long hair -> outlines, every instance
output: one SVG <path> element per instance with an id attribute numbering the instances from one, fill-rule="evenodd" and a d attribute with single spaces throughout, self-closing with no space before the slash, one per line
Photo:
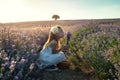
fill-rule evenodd
<path id="1" fill-rule="evenodd" d="M 57 41 L 57 45 L 55 49 L 53 49 L 53 52 L 58 52 L 61 48 L 60 38 L 57 38 L 56 34 L 53 34 L 50 30 L 48 37 L 48 38 L 43 47 L 43 49 L 47 47 L 47 46 L 52 40 L 56 40 Z M 62 30 L 61 27 L 58 27 L 58 28 Z"/>

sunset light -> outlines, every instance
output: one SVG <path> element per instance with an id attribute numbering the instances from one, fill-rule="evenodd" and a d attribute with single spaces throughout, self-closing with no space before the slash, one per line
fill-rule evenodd
<path id="1" fill-rule="evenodd" d="M 56 14 L 60 15 L 60 20 L 78 19 L 93 19 L 110 18 L 120 18 L 120 4 L 119 6 L 120 2 L 119 0 L 0 0 L 0 22 L 12 22 L 29 21 L 33 21 L 48 20 L 52 20 L 52 18 L 51 18 L 53 14 Z"/>

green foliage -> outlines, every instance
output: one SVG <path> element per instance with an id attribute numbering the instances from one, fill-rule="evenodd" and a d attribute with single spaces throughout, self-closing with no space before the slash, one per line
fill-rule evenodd
<path id="1" fill-rule="evenodd" d="M 71 52 L 74 58 L 72 59 L 71 60 L 74 65 L 78 67 L 79 65 L 79 68 L 82 63 L 83 65 L 87 63 L 87 64 L 93 71 L 93 76 L 97 76 L 100 80 L 105 80 L 109 79 L 111 80 L 118 79 L 118 75 L 119 71 L 115 66 L 116 63 L 120 63 L 120 61 L 118 61 L 120 57 L 120 56 L 117 55 L 120 53 L 119 45 L 120 47 L 119 35 L 116 30 L 116 33 L 113 33 L 113 31 L 108 31 L 107 29 L 94 26 L 88 26 L 86 27 L 87 26 L 83 27 L 77 32 L 75 34 L 72 38 L 71 43 L 69 46 Z M 115 54 L 118 56 L 112 55 L 110 54 Z M 83 60 L 81 61 L 80 62 L 80 57 Z M 114 48 L 116 48 L 115 52 L 114 50 L 113 52 Z M 82 62 L 85 61 L 86 63 Z"/>

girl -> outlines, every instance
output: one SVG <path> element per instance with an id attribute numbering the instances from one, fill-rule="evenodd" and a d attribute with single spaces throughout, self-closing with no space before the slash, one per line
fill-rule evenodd
<path id="1" fill-rule="evenodd" d="M 39 55 L 41 56 L 39 58 L 42 65 L 43 66 L 45 67 L 43 68 L 50 71 L 51 69 L 51 71 L 59 69 L 55 66 L 55 65 L 59 63 L 60 62 L 64 61 L 66 58 L 64 54 L 61 50 L 61 46 L 60 39 L 64 37 L 64 33 L 61 27 L 59 26 L 53 26 L 55 27 L 51 27 L 48 38 L 47 42 L 45 43 L 42 50 L 41 50 Z"/>

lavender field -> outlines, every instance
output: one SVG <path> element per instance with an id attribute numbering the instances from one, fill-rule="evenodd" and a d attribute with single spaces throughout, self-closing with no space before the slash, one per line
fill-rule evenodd
<path id="1" fill-rule="evenodd" d="M 42 77 L 46 75 L 40 74 L 38 74 L 42 72 L 40 72 L 35 64 L 37 60 L 38 55 L 43 45 L 47 39 L 47 36 L 49 31 L 52 26 L 57 25 L 61 25 L 64 31 L 65 35 L 66 35 L 67 31 L 72 33 L 72 37 L 70 43 L 67 47 L 68 47 L 68 49 L 65 53 L 68 59 L 71 63 L 70 68 L 70 70 L 76 71 L 77 70 L 82 73 L 82 75 L 78 75 L 74 74 L 76 78 L 75 80 L 81 79 L 82 80 L 119 80 L 120 78 L 120 19 L 97 19 L 95 20 L 71 20 L 51 21 L 39 21 L 29 22 L 9 23 L 0 23 L 0 76 L 1 80 L 49 80 L 53 80 L 48 77 L 44 77 L 45 79 Z M 78 76 L 82 76 L 84 75 L 88 75 L 89 73 L 89 79 L 84 76 L 77 79 Z M 66 42 L 66 36 L 65 36 L 62 42 L 64 46 Z M 65 79 L 56 79 L 59 80 L 67 80 Z M 45 73 L 48 74 L 49 76 L 49 73 Z M 73 80 L 72 77 L 71 80 Z"/>

